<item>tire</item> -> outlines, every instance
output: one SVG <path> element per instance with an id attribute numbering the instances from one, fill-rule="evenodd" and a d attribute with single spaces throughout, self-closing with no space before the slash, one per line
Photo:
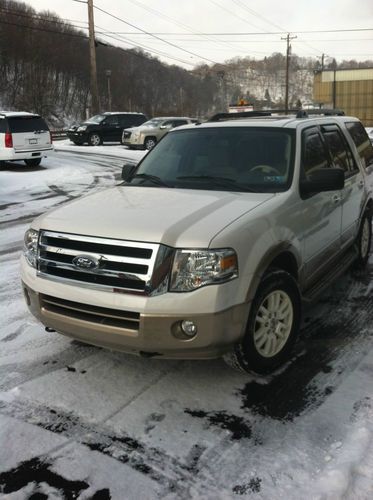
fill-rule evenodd
<path id="1" fill-rule="evenodd" d="M 224 356 L 225 361 L 231 366 L 242 371 L 263 374 L 269 373 L 285 362 L 290 359 L 291 352 L 300 328 L 301 314 L 301 298 L 297 283 L 293 277 L 285 271 L 278 269 L 270 269 L 263 277 L 251 306 L 245 335 L 241 343 L 235 346 L 231 352 Z"/>
<path id="2" fill-rule="evenodd" d="M 372 217 L 366 213 L 365 213 L 362 218 L 356 242 L 357 252 L 358 250 L 358 256 L 356 262 L 356 267 L 361 269 L 365 267 L 369 258 L 370 251 L 371 247 L 372 231 Z"/>
<path id="3" fill-rule="evenodd" d="M 72 141 L 74 144 L 79 146 L 83 145 L 83 142 Z"/>
<path id="4" fill-rule="evenodd" d="M 28 159 L 24 160 L 25 164 L 30 167 L 35 167 L 41 164 L 41 158 L 35 158 L 33 159 Z"/>
<path id="5" fill-rule="evenodd" d="M 102 140 L 100 135 L 97 133 L 91 133 L 89 136 L 88 140 L 88 144 L 91 146 L 98 146 L 102 144 Z"/>
<path id="6" fill-rule="evenodd" d="M 145 149 L 149 150 L 153 148 L 156 145 L 157 141 L 155 137 L 147 137 L 144 142 L 144 145 Z"/>

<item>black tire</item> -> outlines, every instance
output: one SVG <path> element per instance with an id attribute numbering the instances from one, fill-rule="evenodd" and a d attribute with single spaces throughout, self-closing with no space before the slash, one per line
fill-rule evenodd
<path id="1" fill-rule="evenodd" d="M 278 269 L 270 269 L 264 276 L 259 286 L 251 306 L 245 335 L 241 343 L 235 346 L 233 350 L 223 357 L 230 366 L 246 372 L 255 372 L 261 374 L 266 374 L 273 371 L 282 364 L 290 359 L 292 349 L 299 331 L 301 318 L 301 298 L 297 283 L 293 277 L 285 271 Z M 273 352 L 263 353 L 270 346 Z M 269 301 L 273 301 L 271 308 Z M 267 310 L 268 314 L 261 312 Z M 260 334 L 260 330 L 265 333 Z M 260 345 L 264 339 L 264 344 Z"/>
<path id="2" fill-rule="evenodd" d="M 83 145 L 83 142 L 78 141 L 80 142 L 76 141 L 72 141 L 74 144 L 79 146 Z"/>
<path id="3" fill-rule="evenodd" d="M 358 250 L 358 256 L 356 260 L 356 267 L 361 269 L 365 267 L 369 258 L 370 251 L 371 247 L 372 233 L 372 216 L 365 213 L 362 218 L 356 242 L 357 252 Z"/>
<path id="4" fill-rule="evenodd" d="M 91 146 L 97 146 L 102 144 L 102 140 L 101 136 L 97 133 L 94 132 L 90 134 L 88 140 L 88 144 Z"/>
<path id="5" fill-rule="evenodd" d="M 34 158 L 32 159 L 28 159 L 24 160 L 25 164 L 30 167 L 35 167 L 41 164 L 41 158 Z"/>
<path id="6" fill-rule="evenodd" d="M 149 150 L 153 148 L 156 144 L 157 143 L 157 139 L 154 137 L 146 137 L 145 142 L 144 140 L 144 145 L 145 149 Z"/>

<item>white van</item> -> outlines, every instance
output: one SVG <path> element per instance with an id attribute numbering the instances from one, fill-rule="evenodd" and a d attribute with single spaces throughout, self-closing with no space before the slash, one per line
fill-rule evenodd
<path id="1" fill-rule="evenodd" d="M 45 157 L 47 152 L 53 150 L 51 135 L 48 127 L 45 121 L 39 115 L 26 112 L 22 112 L 0 111 L 0 161 L 7 161 L 24 160 L 27 166 L 37 166 L 40 164 L 42 157 Z"/>

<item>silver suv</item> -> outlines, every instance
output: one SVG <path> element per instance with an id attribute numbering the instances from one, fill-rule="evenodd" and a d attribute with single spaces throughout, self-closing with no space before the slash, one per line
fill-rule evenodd
<path id="1" fill-rule="evenodd" d="M 158 117 L 150 120 L 137 127 L 128 128 L 123 131 L 122 136 L 122 144 L 134 149 L 152 149 L 160 139 L 172 129 L 180 126 L 198 122 L 197 120 L 186 117 Z"/>
<path id="2" fill-rule="evenodd" d="M 371 246 L 373 198 L 373 148 L 362 124 L 354 117 L 331 116 L 314 118 L 281 116 L 234 119 L 223 116 L 199 126 L 187 126 L 174 129 L 135 167 L 128 165 L 123 168 L 124 184 L 65 205 L 36 219 L 26 233 L 21 267 L 24 292 L 30 310 L 46 326 L 81 341 L 144 356 L 186 359 L 206 359 L 224 355 L 228 362 L 243 369 L 264 373 L 269 372 L 288 359 L 299 330 L 303 301 L 314 300 L 325 287 L 352 264 L 365 266 Z"/>

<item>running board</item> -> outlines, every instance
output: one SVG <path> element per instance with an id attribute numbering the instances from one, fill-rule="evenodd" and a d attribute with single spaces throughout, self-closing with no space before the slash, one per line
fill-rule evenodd
<path id="1" fill-rule="evenodd" d="M 352 246 L 337 263 L 313 285 L 304 292 L 302 299 L 306 302 L 312 302 L 335 280 L 346 271 L 347 268 L 351 266 L 353 262 L 357 259 L 358 255 L 357 250 Z"/>

